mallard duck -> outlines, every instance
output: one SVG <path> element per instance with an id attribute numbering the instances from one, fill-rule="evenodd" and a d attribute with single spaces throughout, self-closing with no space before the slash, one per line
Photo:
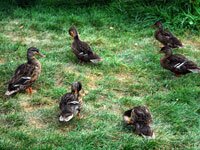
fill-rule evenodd
<path id="1" fill-rule="evenodd" d="M 150 113 L 147 107 L 143 106 L 137 106 L 132 109 L 125 111 L 123 115 L 124 122 L 128 125 L 132 125 L 136 134 L 141 136 L 146 137 L 154 138 L 154 133 L 151 128 L 150 125 L 152 122 L 152 118 Z"/>
<path id="2" fill-rule="evenodd" d="M 155 35 L 155 38 L 165 46 L 166 46 L 166 45 L 171 47 L 172 48 L 176 48 L 183 47 L 183 46 L 180 40 L 179 40 L 170 32 L 166 30 L 164 30 L 162 25 L 161 21 L 158 21 L 152 26 L 157 28 L 157 30 L 155 32 L 154 37 Z"/>
<path id="3" fill-rule="evenodd" d="M 193 62 L 189 60 L 184 56 L 179 54 L 172 54 L 172 49 L 168 46 L 164 46 L 166 47 L 161 48 L 160 53 L 164 53 L 166 55 L 160 59 L 160 63 L 162 67 L 175 73 L 176 76 L 185 75 L 183 74 L 192 73 L 200 73 L 200 67 L 199 67 Z"/>
<path id="4" fill-rule="evenodd" d="M 59 118 L 59 121 L 63 122 L 67 122 L 71 120 L 74 116 L 78 115 L 79 119 L 80 117 L 80 113 L 82 104 L 82 100 L 79 92 L 82 90 L 82 84 L 79 82 L 74 82 L 71 86 L 71 92 L 66 94 L 61 97 L 61 101 L 60 102 L 59 107 L 61 111 Z"/>
<path id="5" fill-rule="evenodd" d="M 71 46 L 74 54 L 75 54 L 78 59 L 82 62 L 88 62 L 97 63 L 101 61 L 102 59 L 96 54 L 95 54 L 87 43 L 80 40 L 79 37 L 78 33 L 75 27 L 74 26 L 69 29 L 69 33 L 70 35 L 74 40 Z"/>
<path id="6" fill-rule="evenodd" d="M 9 81 L 8 82 L 8 87 L 6 92 L 5 95 L 8 96 L 12 95 L 20 91 L 26 90 L 29 94 L 32 94 L 32 89 L 31 85 L 37 80 L 41 72 L 41 65 L 39 61 L 35 58 L 35 55 L 40 55 L 38 56 L 44 57 L 44 55 L 40 53 L 38 49 L 34 47 L 30 47 L 27 52 L 27 63 L 23 64 L 22 64 L 16 69 L 14 74 L 11 80 Z"/>

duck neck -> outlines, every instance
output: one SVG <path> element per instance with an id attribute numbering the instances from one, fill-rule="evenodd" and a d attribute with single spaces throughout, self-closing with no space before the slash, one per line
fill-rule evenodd
<path id="1" fill-rule="evenodd" d="M 27 57 L 28 61 L 28 64 L 32 64 L 38 66 L 39 66 L 39 62 L 34 56 L 32 57 Z"/>
<path id="2" fill-rule="evenodd" d="M 79 98 L 79 93 L 76 93 L 74 94 L 77 99 Z"/>
<path id="3" fill-rule="evenodd" d="M 74 35 L 74 40 L 79 40 L 79 36 L 77 34 L 75 37 Z"/>
<path id="4" fill-rule="evenodd" d="M 172 51 L 170 49 L 169 51 L 165 53 L 165 58 L 167 58 L 171 56 L 172 55 Z"/>
<path id="5" fill-rule="evenodd" d="M 161 26 L 159 26 L 158 29 L 158 31 L 163 31 L 163 27 Z"/>

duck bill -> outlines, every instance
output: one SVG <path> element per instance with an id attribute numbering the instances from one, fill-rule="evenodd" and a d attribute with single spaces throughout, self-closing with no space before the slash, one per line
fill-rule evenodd
<path id="1" fill-rule="evenodd" d="M 78 94 L 78 90 L 75 90 L 75 94 Z"/>
<path id="2" fill-rule="evenodd" d="M 47 57 L 41 53 L 39 53 L 37 54 L 41 57 Z"/>

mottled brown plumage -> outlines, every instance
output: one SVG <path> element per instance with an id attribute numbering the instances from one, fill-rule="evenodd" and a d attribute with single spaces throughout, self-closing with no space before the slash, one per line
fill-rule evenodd
<path id="1" fill-rule="evenodd" d="M 150 137 L 154 137 L 154 133 L 150 126 L 150 125 L 152 122 L 152 117 L 147 107 L 143 106 L 137 106 L 132 109 L 125 111 L 123 115 L 124 120 L 127 125 L 132 125 L 136 134 L 138 135 Z"/>
<path id="2" fill-rule="evenodd" d="M 159 21 L 157 21 L 153 26 L 157 28 L 157 30 L 155 32 L 154 37 L 165 46 L 168 46 L 172 48 L 176 48 L 181 47 L 183 46 L 180 40 L 177 39 L 172 33 L 168 31 L 163 29 L 162 23 Z"/>
<path id="3" fill-rule="evenodd" d="M 79 38 L 78 33 L 75 27 L 71 27 L 69 30 L 69 33 L 70 35 L 74 40 L 71 46 L 74 54 L 75 54 L 78 59 L 82 62 L 88 62 L 97 63 L 101 61 L 101 58 L 91 50 L 90 46 L 85 42 L 81 41 Z"/>
<path id="4" fill-rule="evenodd" d="M 82 84 L 79 82 L 74 82 L 71 87 L 71 92 L 66 94 L 61 97 L 61 101 L 60 102 L 59 107 L 61 111 L 59 118 L 59 121 L 63 122 L 67 122 L 71 120 L 75 115 L 78 115 L 80 118 L 80 114 L 82 103 L 82 99 L 80 93 L 79 93 L 82 89 Z"/>
<path id="5" fill-rule="evenodd" d="M 189 60 L 184 56 L 179 54 L 172 54 L 172 51 L 170 47 L 168 46 L 164 46 L 166 47 L 161 48 L 160 52 L 165 54 L 164 57 L 161 58 L 160 61 L 161 66 L 166 69 L 171 71 L 171 72 L 175 73 L 176 76 L 183 75 L 189 73 L 200 73 L 200 67 L 199 67 L 193 62 Z"/>
<path id="6" fill-rule="evenodd" d="M 37 48 L 33 47 L 32 47 L 28 49 L 27 54 L 27 63 L 23 64 L 19 66 L 18 67 L 15 72 L 13 76 L 9 82 L 8 83 L 8 88 L 5 94 L 5 95 L 9 96 L 16 93 L 20 91 L 27 90 L 25 89 L 31 88 L 31 86 L 38 78 L 40 74 L 41 70 L 41 65 L 39 61 L 35 58 L 35 55 L 39 55 L 43 57 L 44 55 L 41 54 Z"/>

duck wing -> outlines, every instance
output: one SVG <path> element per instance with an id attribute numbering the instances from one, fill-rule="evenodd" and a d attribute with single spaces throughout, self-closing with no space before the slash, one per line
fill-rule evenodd
<path id="1" fill-rule="evenodd" d="M 171 36 L 170 33 L 166 32 L 162 29 L 159 29 L 155 31 L 155 35 L 154 35 L 156 39 L 164 45 L 168 45 L 167 44 Z"/>
<path id="2" fill-rule="evenodd" d="M 27 63 L 25 64 L 23 64 L 18 67 L 15 72 L 12 78 L 8 83 L 8 89 L 6 93 L 5 94 L 5 95 L 9 95 L 8 96 L 21 90 L 23 90 L 30 86 L 36 79 L 37 78 L 33 78 L 33 75 L 36 68 L 34 68 L 36 67 Z"/>
<path id="3" fill-rule="evenodd" d="M 79 52 L 80 55 L 84 55 L 85 54 L 89 55 L 89 54 L 93 53 L 89 45 L 85 42 L 83 42 L 79 40 L 80 41 L 74 41 L 72 44 L 72 49 Z"/>
<path id="4" fill-rule="evenodd" d="M 168 64 L 170 67 L 169 66 L 170 70 L 173 70 L 171 71 L 175 72 L 179 73 L 184 74 L 191 72 L 193 72 L 198 71 L 195 73 L 199 73 L 200 71 L 199 67 L 194 62 L 189 60 L 184 56 L 179 54 L 175 54 L 168 58 Z"/>
<path id="5" fill-rule="evenodd" d="M 149 123 L 152 122 L 152 118 L 150 113 L 148 109 L 147 108 L 142 106 L 137 106 L 139 107 L 134 107 L 133 111 L 134 109 L 133 117 L 136 122 L 141 122 L 147 124 L 145 123 Z"/>
<path id="6" fill-rule="evenodd" d="M 77 42 L 73 42 L 72 47 L 73 51 L 78 58 L 79 59 L 86 62 L 98 63 L 100 61 L 100 57 L 96 54 L 95 54 L 87 43 L 82 41 L 75 41 Z"/>
<path id="7" fill-rule="evenodd" d="M 72 101 L 76 101 L 76 99 L 74 95 L 75 94 L 68 93 L 64 95 L 61 97 L 61 100 L 59 104 L 59 108 L 61 109 L 67 105 L 68 105 L 68 103 Z"/>
<path id="8" fill-rule="evenodd" d="M 60 102 L 59 107 L 61 110 L 61 114 L 59 118 L 60 121 L 64 121 L 67 122 L 73 118 L 75 114 L 76 115 L 80 110 L 80 104 L 78 100 L 75 96 L 74 94 L 68 93 L 66 94 L 62 97 Z"/>
<path id="9" fill-rule="evenodd" d="M 182 47 L 183 46 L 180 40 L 177 39 L 170 31 L 166 30 L 163 30 L 161 31 L 163 35 L 166 40 L 167 45 L 171 47 L 171 48 L 175 48 Z"/>

